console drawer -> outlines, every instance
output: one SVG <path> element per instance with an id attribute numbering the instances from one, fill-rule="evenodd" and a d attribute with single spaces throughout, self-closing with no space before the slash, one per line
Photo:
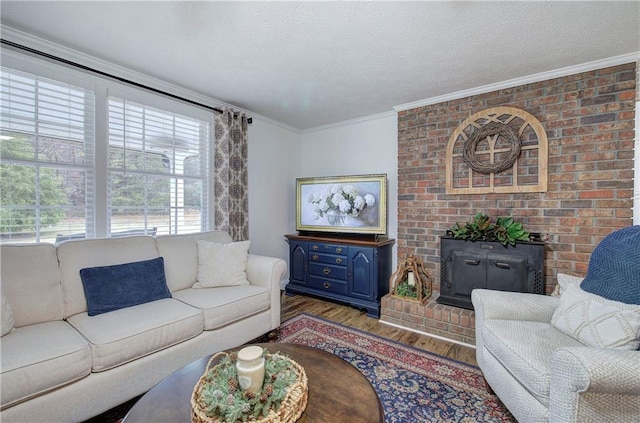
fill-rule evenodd
<path id="1" fill-rule="evenodd" d="M 334 279 L 318 277 L 309 275 L 309 287 L 314 289 L 343 295 L 347 293 L 347 285 L 345 281 L 339 281 Z"/>
<path id="2" fill-rule="evenodd" d="M 346 256 L 347 252 L 347 247 L 333 244 L 317 243 L 310 243 L 309 248 L 312 254 L 316 252 L 321 253 L 333 254 Z"/>
<path id="3" fill-rule="evenodd" d="M 328 264 L 310 262 L 309 265 L 309 274 L 318 276 L 322 278 L 328 278 L 344 280 L 346 281 L 347 275 L 347 270 L 345 266 L 339 266 Z"/>
<path id="4" fill-rule="evenodd" d="M 309 257 L 310 263 L 316 262 L 317 263 L 324 263 L 329 264 L 346 266 L 346 261 L 347 263 L 346 257 L 338 255 L 311 252 Z"/>

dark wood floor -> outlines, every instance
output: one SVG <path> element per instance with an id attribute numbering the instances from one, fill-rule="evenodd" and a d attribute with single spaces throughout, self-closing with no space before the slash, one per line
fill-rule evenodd
<path id="1" fill-rule="evenodd" d="M 381 323 L 377 319 L 366 316 L 366 312 L 353 307 L 302 295 L 289 296 L 283 293 L 281 316 L 283 322 L 292 317 L 302 312 L 322 317 L 326 319 L 381 336 L 405 344 L 473 365 L 477 365 L 475 354 L 475 349 L 462 345 L 415 333 L 410 331 L 397 328 Z"/>

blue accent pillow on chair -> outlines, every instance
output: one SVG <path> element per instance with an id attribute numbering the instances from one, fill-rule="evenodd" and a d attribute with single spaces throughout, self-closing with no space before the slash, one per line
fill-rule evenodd
<path id="1" fill-rule="evenodd" d="M 162 257 L 149 260 L 123 264 L 80 269 L 80 274 L 87 302 L 89 317 L 112 311 L 161 299 L 173 297 L 167 286 L 164 269 L 164 261 Z"/>
<path id="2" fill-rule="evenodd" d="M 615 231 L 604 238 L 594 250 L 591 256 L 586 276 L 580 287 L 585 291 L 607 299 L 624 303 L 640 305 L 640 224 Z"/>

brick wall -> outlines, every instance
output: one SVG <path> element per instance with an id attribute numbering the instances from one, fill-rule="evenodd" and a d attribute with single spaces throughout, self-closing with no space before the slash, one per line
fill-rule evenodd
<path id="1" fill-rule="evenodd" d="M 636 62 L 627 64 L 539 82 L 399 112 L 398 119 L 398 262 L 410 254 L 423 258 L 434 280 L 434 291 L 439 291 L 439 236 L 456 223 L 469 221 L 477 212 L 486 212 L 490 217 L 511 216 L 523 223 L 527 230 L 550 235 L 545 254 L 545 289 L 548 294 L 555 288 L 557 271 L 577 275 L 585 275 L 591 251 L 603 237 L 616 229 L 632 225 L 633 167 L 636 85 Z M 445 166 L 446 148 L 451 134 L 462 121 L 477 112 L 495 106 L 508 106 L 523 109 L 536 117 L 546 130 L 549 146 L 548 192 L 544 193 L 450 195 L 445 194 Z M 383 304 L 383 319 L 446 336 L 455 309 L 445 309 L 441 323 L 425 318 L 427 309 L 436 307 L 432 302 L 416 311 L 421 319 L 409 316 L 411 305 L 402 305 L 388 298 Z M 471 344 L 474 336 L 450 336 Z"/>

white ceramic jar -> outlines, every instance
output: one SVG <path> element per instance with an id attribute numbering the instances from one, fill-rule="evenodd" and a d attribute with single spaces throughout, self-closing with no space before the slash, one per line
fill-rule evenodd
<path id="1" fill-rule="evenodd" d="M 237 357 L 236 366 L 239 384 L 242 390 L 246 390 L 254 394 L 261 391 L 264 379 L 265 367 L 265 361 L 263 355 L 263 348 L 256 346 L 250 346 L 242 349 L 238 352 Z"/>

